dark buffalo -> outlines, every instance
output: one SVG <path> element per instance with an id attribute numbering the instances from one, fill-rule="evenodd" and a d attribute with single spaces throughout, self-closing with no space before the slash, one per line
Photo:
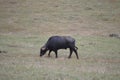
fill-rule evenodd
<path id="1" fill-rule="evenodd" d="M 77 51 L 78 48 L 75 46 L 75 39 L 69 36 L 53 36 L 49 38 L 47 42 L 40 50 L 40 56 L 43 56 L 48 50 L 49 52 L 48 56 L 50 56 L 51 51 L 54 51 L 57 59 L 57 56 L 58 58 L 57 51 L 60 49 L 65 49 L 69 48 L 70 49 L 70 53 L 68 58 L 71 58 L 72 52 L 74 51 L 76 55 L 77 59 L 79 59 Z"/>

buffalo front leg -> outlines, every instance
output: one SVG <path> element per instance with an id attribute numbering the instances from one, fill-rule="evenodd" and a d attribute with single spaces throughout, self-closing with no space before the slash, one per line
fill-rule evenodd
<path id="1" fill-rule="evenodd" d="M 49 50 L 48 57 L 50 57 L 50 54 L 52 50 Z"/>
<path id="2" fill-rule="evenodd" d="M 68 57 L 68 58 L 72 58 L 71 57 L 73 51 L 70 47 L 70 53 Z"/>

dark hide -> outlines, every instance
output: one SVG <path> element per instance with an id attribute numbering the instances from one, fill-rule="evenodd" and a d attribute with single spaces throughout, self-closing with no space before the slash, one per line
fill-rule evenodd
<path id="1" fill-rule="evenodd" d="M 58 57 L 57 52 L 59 49 L 65 49 L 69 48 L 70 50 L 70 54 L 68 58 L 71 58 L 72 52 L 74 51 L 76 55 L 77 59 L 79 59 L 77 51 L 78 48 L 75 46 L 75 39 L 69 36 L 53 36 L 49 38 L 47 42 L 40 50 L 40 56 L 43 56 L 49 49 L 49 53 L 48 56 L 50 56 L 51 51 L 54 51 L 56 55 L 56 59 Z"/>

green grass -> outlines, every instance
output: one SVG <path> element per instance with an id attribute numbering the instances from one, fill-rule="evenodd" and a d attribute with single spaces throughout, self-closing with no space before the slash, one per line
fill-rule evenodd
<path id="1" fill-rule="evenodd" d="M 55 55 L 56 54 L 52 53 L 50 58 L 47 57 L 47 53 L 44 57 L 40 58 L 39 55 L 39 49 L 42 45 L 47 39 L 47 38 L 36 36 L 28 37 L 22 36 L 22 37 L 3 35 L 5 36 L 1 36 L 0 45 L 0 49 L 7 51 L 9 53 L 2 53 L 0 54 L 1 58 L 0 65 L 1 65 L 0 78 L 3 80 L 10 79 L 8 80 L 24 79 L 34 79 L 39 80 L 37 79 L 48 80 L 54 80 L 58 79 L 63 80 L 63 79 L 68 80 L 74 80 L 72 79 L 78 80 L 82 79 L 83 80 L 85 79 L 90 80 L 110 80 L 114 79 L 119 80 L 120 77 L 119 76 L 120 72 L 118 70 L 120 69 L 119 65 L 120 67 L 119 61 L 120 63 L 119 43 L 120 45 L 119 39 L 111 38 L 107 37 L 90 36 L 92 37 L 82 37 L 76 36 L 77 44 L 78 48 L 79 46 L 79 51 L 78 49 L 80 59 L 78 61 L 76 58 L 75 54 L 73 54 L 71 59 L 69 59 L 67 58 L 69 54 L 69 50 L 65 51 L 66 50 L 60 50 L 58 56 L 59 54 L 59 58 L 57 59 L 56 60 Z"/>
<path id="2" fill-rule="evenodd" d="M 15 0 L 0 0 L 0 51 L 5 51 L 8 53 L 0 53 L 0 80 L 119 80 L 120 78 L 120 39 L 108 37 L 110 33 L 120 34 L 120 17 L 119 19 L 120 13 L 120 0 L 90 0 L 92 1 L 86 0 L 19 0 L 21 1 Z M 69 49 L 65 50 L 59 50 L 58 55 L 58 59 L 55 58 L 55 55 L 52 51 L 50 59 L 47 57 L 47 53 L 44 57 L 39 57 L 40 46 L 43 46 L 48 39 L 51 35 L 68 35 L 74 37 L 76 40 L 76 46 L 79 48 L 78 51 L 80 59 L 77 60 L 74 52 L 71 59 L 67 58 L 69 54 Z"/>

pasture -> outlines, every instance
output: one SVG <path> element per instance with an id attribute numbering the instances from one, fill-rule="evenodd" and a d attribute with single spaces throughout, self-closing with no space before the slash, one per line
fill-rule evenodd
<path id="1" fill-rule="evenodd" d="M 115 37 L 109 37 L 110 34 L 116 34 L 120 35 L 120 0 L 0 0 L 0 80 L 119 80 L 120 78 L 120 39 Z M 75 55 L 73 52 L 71 59 L 67 58 L 69 54 L 69 49 L 65 50 L 59 50 L 57 59 L 56 60 L 55 55 L 52 51 L 51 57 L 47 57 L 47 53 L 44 57 L 39 57 L 40 47 L 44 45 L 50 36 L 54 35 L 64 35 L 71 36 L 76 39 L 76 45 L 78 49 L 79 60 L 77 60 Z"/>

